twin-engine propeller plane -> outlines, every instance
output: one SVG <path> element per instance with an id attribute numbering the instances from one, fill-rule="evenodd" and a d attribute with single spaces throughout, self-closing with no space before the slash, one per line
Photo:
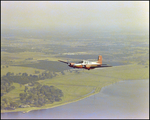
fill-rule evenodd
<path id="1" fill-rule="evenodd" d="M 98 61 L 93 62 L 85 60 L 83 60 L 77 63 L 72 63 L 59 60 L 58 61 L 68 64 L 69 67 L 78 68 L 88 69 L 88 70 L 101 67 L 111 67 L 113 66 L 109 66 L 106 64 L 102 64 L 102 57 L 100 54 L 98 57 Z"/>

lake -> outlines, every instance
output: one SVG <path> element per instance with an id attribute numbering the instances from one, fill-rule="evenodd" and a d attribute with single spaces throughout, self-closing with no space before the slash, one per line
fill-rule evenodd
<path id="1" fill-rule="evenodd" d="M 93 95 L 89 97 L 73 103 L 68 104 L 53 108 L 47 109 L 42 110 L 32 111 L 28 113 L 17 112 L 11 113 L 2 113 L 1 116 L 2 119 L 7 118 L 21 119 L 26 118 L 26 119 L 39 118 L 43 119 L 46 118 L 102 118 L 149 118 L 149 80 L 147 79 L 145 80 L 127 80 L 121 81 L 116 83 L 102 88 L 102 90 L 97 94 Z"/>

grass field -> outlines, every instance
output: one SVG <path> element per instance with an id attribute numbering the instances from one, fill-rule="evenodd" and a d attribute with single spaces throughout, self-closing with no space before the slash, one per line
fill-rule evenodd
<path id="1" fill-rule="evenodd" d="M 131 64 L 133 65 L 116 66 L 114 67 L 99 69 L 89 70 L 80 70 L 79 73 L 74 72 L 70 73 L 71 72 L 66 72 L 65 71 L 66 75 L 60 75 L 51 79 L 39 80 L 38 82 L 42 84 L 43 85 L 47 85 L 51 86 L 52 85 L 62 90 L 64 94 L 64 95 L 61 102 L 56 102 L 52 104 L 46 104 L 45 106 L 39 107 L 19 108 L 18 108 L 14 110 L 1 110 L 1 113 L 6 112 L 11 112 L 22 111 L 27 112 L 32 110 L 45 109 L 61 105 L 65 104 L 82 99 L 96 93 L 100 92 L 101 88 L 108 85 L 115 83 L 122 80 L 134 80 L 145 79 L 149 78 L 149 67 L 145 67 L 144 65 Z M 24 88 L 24 86 L 20 87 L 19 84 L 15 83 L 14 82 L 14 86 L 17 87 L 9 93 L 3 96 L 8 96 L 12 98 L 17 100 L 18 96 L 19 98 L 19 93 L 23 92 Z"/>
<path id="2" fill-rule="evenodd" d="M 76 101 L 97 93 L 100 92 L 101 88 L 106 86 L 117 82 L 123 80 L 140 80 L 149 78 L 149 50 L 148 46 L 149 44 L 148 40 L 149 34 L 145 33 L 145 30 L 142 34 L 138 32 L 130 32 L 128 31 L 124 32 L 120 32 L 101 31 L 93 31 L 89 32 L 89 30 L 85 32 L 79 30 L 78 32 L 64 31 L 59 33 L 59 31 L 54 32 L 54 30 L 47 32 L 39 30 L 34 31 L 31 30 L 24 33 L 20 31 L 13 31 L 14 32 L 12 37 L 12 31 L 3 32 L 1 39 L 1 76 L 6 75 L 7 72 L 13 72 L 16 76 L 16 74 L 25 72 L 29 75 L 31 74 L 35 74 L 35 70 L 41 73 L 46 70 L 51 72 L 55 72 L 58 76 L 54 77 L 51 79 L 39 80 L 38 82 L 44 85 L 54 86 L 63 91 L 64 95 L 62 101 L 51 104 L 47 104 L 44 106 L 40 107 L 18 108 L 14 110 L 1 110 L 1 113 L 6 112 L 13 112 L 22 111 L 27 112 L 33 110 L 44 109 L 53 107 L 65 104 Z M 103 55 L 103 64 L 106 63 L 111 65 L 114 67 L 106 68 L 89 70 L 71 71 L 73 72 L 67 71 L 69 67 L 65 64 L 61 63 L 58 63 L 58 59 L 67 61 L 68 60 L 71 62 L 83 59 L 92 59 L 96 60 L 98 55 Z M 26 85 L 20 85 L 17 83 L 13 83 L 14 89 L 1 97 L 8 97 L 14 101 L 19 100 L 19 93 L 23 93 Z M 65 73 L 62 76 L 62 70 Z M 120 66 L 114 66 L 116 65 L 122 65 Z M 28 88 L 32 88 L 29 85 Z M 42 62 L 38 60 L 43 60 Z"/>

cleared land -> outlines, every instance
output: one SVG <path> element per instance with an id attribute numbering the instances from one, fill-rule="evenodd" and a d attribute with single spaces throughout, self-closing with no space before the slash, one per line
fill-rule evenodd
<path id="1" fill-rule="evenodd" d="M 16 108 L 15 110 L 1 110 L 1 113 L 6 112 L 16 112 L 18 111 L 27 112 L 32 110 L 45 109 L 65 104 L 76 101 L 97 93 L 101 90 L 102 87 L 115 83 L 122 80 L 134 80 L 145 79 L 149 78 L 149 57 L 148 38 L 149 34 L 145 34 L 140 36 L 139 33 L 112 33 L 107 32 L 97 31 L 96 33 L 91 31 L 90 34 L 85 33 L 79 34 L 74 35 L 70 34 L 63 35 L 59 33 L 53 34 L 48 33 L 46 38 L 45 35 L 41 37 L 36 33 L 34 37 L 29 39 L 26 35 L 20 36 L 21 35 L 18 30 L 13 38 L 7 34 L 2 36 L 1 53 L 1 75 L 6 75 L 7 72 L 12 72 L 15 74 L 27 72 L 25 73 L 30 74 L 35 74 L 35 70 L 40 71 L 40 75 L 44 71 L 49 71 L 53 70 L 58 76 L 51 78 L 37 81 L 43 85 L 55 86 L 63 91 L 64 95 L 62 101 L 51 104 L 47 104 L 41 107 Z M 63 71 L 64 75 L 56 70 L 59 68 L 65 70 L 66 64 L 55 62 L 59 59 L 73 61 L 71 60 L 92 59 L 96 60 L 97 55 L 103 55 L 103 62 L 111 65 L 114 67 L 108 68 L 89 70 L 72 71 Z M 25 85 L 20 85 L 17 83 L 13 83 L 14 89 L 1 97 L 10 97 L 12 101 L 19 101 L 19 93 L 23 92 L 25 88 Z M 113 63 L 121 64 L 122 66 L 113 66 Z M 39 62 L 38 60 L 43 60 L 43 62 Z M 28 86 L 28 88 L 32 88 L 32 86 Z M 123 66 L 122 64 L 127 64 Z M 95 57 L 92 56 L 95 55 Z"/>
<path id="2" fill-rule="evenodd" d="M 1 113 L 6 112 L 14 112 L 19 111 L 28 112 L 32 110 L 45 109 L 61 105 L 76 101 L 77 101 L 84 98 L 96 93 L 100 92 L 101 88 L 108 85 L 115 83 L 122 80 L 129 80 L 145 79 L 149 78 L 149 69 L 142 65 L 132 64 L 133 65 L 118 66 L 109 68 L 90 70 L 91 71 L 83 70 L 77 72 L 79 73 L 74 72 L 70 73 L 71 72 L 66 72 L 66 75 L 60 75 L 52 79 L 48 79 L 37 81 L 39 82 L 43 85 L 51 85 L 55 86 L 63 91 L 64 95 L 61 102 L 56 102 L 52 104 L 46 104 L 45 106 L 39 107 L 19 108 L 18 108 L 14 110 L 1 110 Z M 20 87 L 19 84 L 15 83 L 14 84 L 16 88 L 9 93 L 3 96 L 8 96 L 15 100 L 19 99 L 19 93 L 21 93 L 24 89 L 25 86 Z"/>

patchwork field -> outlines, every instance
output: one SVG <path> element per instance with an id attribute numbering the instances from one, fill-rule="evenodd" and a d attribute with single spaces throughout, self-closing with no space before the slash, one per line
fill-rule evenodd
<path id="1" fill-rule="evenodd" d="M 9 72 L 14 73 L 14 75 L 18 75 L 18 74 L 22 77 L 20 73 L 26 73 L 29 75 L 37 75 L 40 79 L 35 80 L 43 85 L 54 86 L 63 91 L 62 101 L 56 102 L 52 104 L 47 104 L 41 107 L 17 108 L 14 110 L 1 110 L 1 112 L 11 112 L 20 111 L 27 112 L 33 110 L 44 109 L 53 107 L 65 104 L 82 99 L 96 93 L 100 92 L 101 88 L 108 85 L 113 84 L 119 81 L 124 80 L 134 80 L 145 79 L 149 78 L 149 51 L 148 44 L 149 46 L 148 38 L 149 34 L 139 34 L 139 32 L 135 33 L 106 32 L 98 31 L 96 32 L 92 31 L 89 33 L 84 31 L 84 36 L 80 31 L 74 35 L 74 32 L 65 34 L 55 32 L 54 33 L 52 29 L 51 33 L 45 34 L 45 32 L 41 31 L 38 32 L 32 31 L 32 38 L 23 32 L 22 34 L 18 33 L 21 31 L 16 31 L 15 35 L 12 36 L 6 32 L 1 38 L 2 42 L 1 47 L 1 77 Z M 103 68 L 90 70 L 72 70 L 65 64 L 58 62 L 59 59 L 72 62 L 77 61 L 89 59 L 92 61 L 96 60 L 98 55 L 103 55 L 103 64 L 108 64 L 114 67 L 107 68 Z M 13 89 L 7 93 L 6 92 L 8 85 L 3 84 L 3 90 L 7 94 L 3 94 L 2 98 L 9 97 L 11 101 L 19 102 L 19 98 L 19 94 L 24 92 L 26 85 L 29 89 L 33 87 L 29 85 L 25 82 L 31 81 L 35 78 L 29 79 L 23 79 L 25 84 L 18 84 L 21 78 L 17 79 L 18 83 L 13 83 Z M 3 101 L 4 108 L 10 105 Z M 42 33 L 41 32 L 45 35 L 41 37 L 38 33 Z M 49 77 L 46 76 L 46 71 L 49 76 Z M 8 80 L 4 79 L 3 83 Z M 51 73 L 53 77 L 50 77 Z M 40 75 L 43 77 L 39 77 Z"/>
<path id="2" fill-rule="evenodd" d="M 149 78 L 149 68 L 146 67 L 142 65 L 133 64 L 131 65 L 119 66 L 108 68 L 99 69 L 89 70 L 91 71 L 86 70 L 82 70 L 78 71 L 78 73 L 74 71 L 72 73 L 68 72 L 66 72 L 66 75 L 60 75 L 51 79 L 39 80 L 38 82 L 44 85 L 54 86 L 62 90 L 64 94 L 64 95 L 61 102 L 56 102 L 52 104 L 46 104 L 45 106 L 39 107 L 22 108 L 18 108 L 12 111 L 13 110 L 7 110 L 7 112 L 23 111 L 26 112 L 33 110 L 44 109 L 54 107 L 60 105 L 67 104 L 67 103 L 79 100 L 89 96 L 90 95 L 100 92 L 101 88 L 108 85 L 113 84 L 119 81 L 124 80 L 129 80 L 145 79 Z M 15 83 L 14 84 L 16 88 L 9 93 L 5 95 L 4 96 L 4 97 L 8 96 L 12 98 L 14 100 L 18 100 L 19 96 L 19 92 L 20 93 L 24 90 L 25 86 L 20 87 L 19 84 Z M 6 110 L 1 110 L 1 112 L 6 112 Z"/>

